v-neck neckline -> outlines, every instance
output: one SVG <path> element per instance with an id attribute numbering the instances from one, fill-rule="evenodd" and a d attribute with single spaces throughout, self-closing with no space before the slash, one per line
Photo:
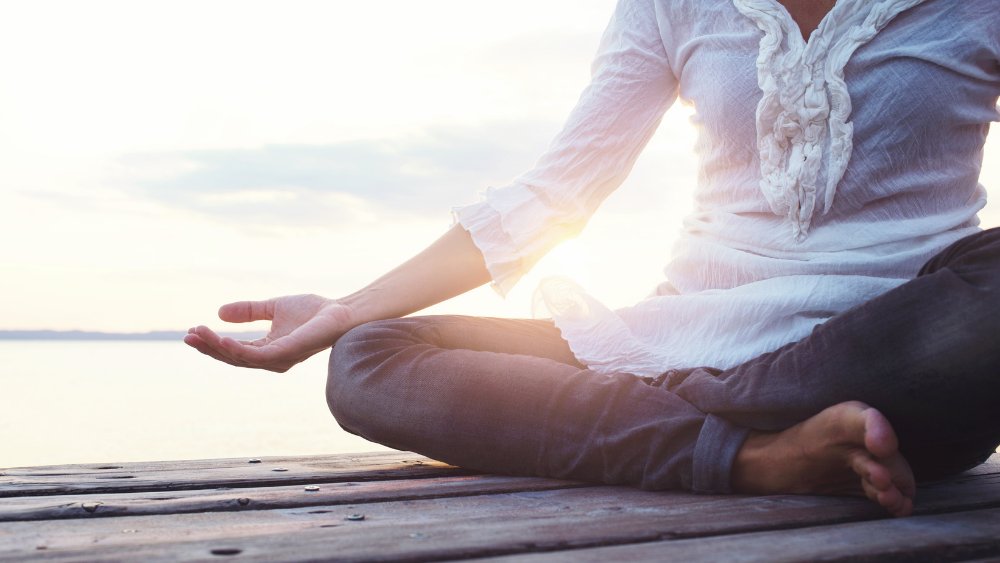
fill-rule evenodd
<path id="1" fill-rule="evenodd" d="M 802 45 L 807 46 L 814 42 L 819 35 L 822 34 L 824 29 L 829 26 L 828 21 L 832 19 L 839 6 L 844 3 L 843 0 L 836 0 L 828 11 L 823 16 L 818 23 L 815 28 L 810 31 L 808 37 L 804 35 L 803 31 L 798 22 L 792 15 L 786 6 L 780 0 L 770 0 L 777 8 L 782 15 L 786 20 L 786 24 L 792 33 L 787 34 L 791 37 L 795 37 L 794 41 L 798 42 L 800 41 Z"/>

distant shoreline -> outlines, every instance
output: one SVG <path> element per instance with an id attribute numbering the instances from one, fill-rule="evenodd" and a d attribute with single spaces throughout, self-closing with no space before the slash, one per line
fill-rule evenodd
<path id="1" fill-rule="evenodd" d="M 75 330 L 68 331 L 48 330 L 0 330 L 0 341 L 7 340 L 44 340 L 103 341 L 178 341 L 184 338 L 186 331 L 154 331 L 139 333 L 125 333 Z M 259 332 L 223 332 L 222 335 L 240 339 L 255 339 L 261 337 L 265 333 Z"/>

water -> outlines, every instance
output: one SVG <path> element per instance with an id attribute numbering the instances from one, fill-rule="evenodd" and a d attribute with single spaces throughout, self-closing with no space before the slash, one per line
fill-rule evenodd
<path id="1" fill-rule="evenodd" d="M 50 464 L 344 453 L 387 449 L 342 431 L 330 415 L 324 400 L 326 354 L 317 355 L 284 375 L 232 367 L 200 355 L 180 342 L 10 341 L 0 341 L 2 393 L 0 397 L 0 467 Z"/>

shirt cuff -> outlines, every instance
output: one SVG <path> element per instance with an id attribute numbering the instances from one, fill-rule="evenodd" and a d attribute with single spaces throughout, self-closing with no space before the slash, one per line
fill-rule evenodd
<path id="1" fill-rule="evenodd" d="M 468 231 L 474 243 L 483 255 L 486 266 L 492 279 L 491 287 L 503 298 L 525 273 L 521 267 L 522 259 L 511 237 L 503 230 L 501 216 L 486 200 L 472 205 L 453 208 L 452 212 L 455 222 Z"/>

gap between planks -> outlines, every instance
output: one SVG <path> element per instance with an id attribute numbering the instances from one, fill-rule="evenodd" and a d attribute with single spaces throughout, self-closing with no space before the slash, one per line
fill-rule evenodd
<path id="1" fill-rule="evenodd" d="M 553 516 L 554 506 L 540 514 L 518 514 L 519 510 L 530 509 L 530 502 L 514 503 L 501 512 L 494 508 L 484 513 L 455 513 L 454 506 L 439 507 L 431 519 L 418 513 L 433 509 L 423 502 L 391 517 L 375 511 L 377 520 L 352 522 L 331 519 L 324 527 L 270 526 L 256 534 L 229 524 L 229 536 L 160 539 L 138 522 L 129 535 L 112 528 L 96 535 L 80 534 L 74 545 L 48 545 L 45 555 L 62 561 L 135 558 L 143 560 L 204 558 L 217 551 L 233 552 L 248 560 L 441 560 L 554 552 L 565 560 L 601 560 L 602 550 L 589 559 L 589 551 L 616 545 L 638 560 L 664 558 L 663 547 L 679 546 L 680 550 L 667 552 L 671 559 L 716 560 L 721 553 L 742 554 L 749 560 L 777 560 L 775 547 L 804 536 L 814 538 L 812 542 L 798 542 L 797 560 L 816 559 L 802 556 L 812 543 L 817 553 L 831 550 L 831 540 L 838 556 L 910 553 L 935 554 L 938 546 L 920 543 L 928 539 L 927 530 L 946 527 L 948 553 L 980 557 L 994 553 L 999 544 L 995 533 L 1000 523 L 1000 509 L 912 517 L 906 519 L 840 523 L 826 521 L 838 507 L 805 502 L 774 503 L 768 511 L 761 511 L 750 498 L 732 499 L 727 502 L 682 502 L 670 508 L 656 507 L 624 499 L 639 510 L 612 511 L 605 501 L 566 498 L 582 490 L 559 491 L 559 501 L 574 503 L 576 510 Z M 774 530 L 769 523 L 798 521 L 798 528 Z M 719 548 L 698 553 L 704 541 Z M 884 539 L 885 529 L 895 534 L 889 542 Z M 21 556 L 32 553 L 30 544 L 20 551 Z M 0 557 L 18 556 L 17 552 L 0 552 Z M 175 523 L 179 528 L 196 528 Z"/>
<path id="2" fill-rule="evenodd" d="M 260 458 L 260 463 L 248 463 L 249 458 L 163 462 L 155 463 L 94 464 L 6 469 L 0 472 L 0 498 L 73 494 L 101 494 L 119 492 L 162 492 L 224 487 L 232 488 L 307 484 L 315 482 L 372 481 L 399 479 L 417 479 L 459 475 L 471 475 L 475 473 L 410 453 L 377 453 L 367 454 L 281 458 Z"/>
<path id="3" fill-rule="evenodd" d="M 211 549 L 237 549 L 246 554 L 257 553 L 263 559 L 291 559 L 306 555 L 317 558 L 331 558 L 330 554 L 357 559 L 455 558 L 569 549 L 768 531 L 805 528 L 884 518 L 883 512 L 864 500 L 839 497 L 781 496 L 766 497 L 702 496 L 680 493 L 654 493 L 619 487 L 591 487 L 483 495 L 478 497 L 450 497 L 336 506 L 328 509 L 274 509 L 239 512 L 173 514 L 32 522 L 9 522 L 0 526 L 9 535 L 5 541 L 0 535 L 0 557 L 14 558 L 33 553 L 38 546 L 46 546 L 46 557 L 90 558 L 153 557 L 168 553 L 181 558 L 207 555 Z M 920 508 L 924 511 L 968 510 L 986 501 L 983 493 L 993 493 L 992 502 L 1000 502 L 1000 487 L 983 477 L 940 487 Z M 352 512 L 364 513 L 364 521 L 344 520 Z"/>
<path id="4" fill-rule="evenodd" d="M 863 500 L 825 497 L 708 497 L 679 493 L 652 493 L 614 487 L 597 487 L 557 490 L 545 489 L 512 493 L 482 493 L 482 498 L 428 497 L 420 501 L 405 497 L 373 502 L 359 498 L 353 505 L 329 503 L 330 510 L 276 509 L 252 510 L 240 513 L 194 514 L 93 518 L 0 524 L 0 558 L 42 555 L 66 560 L 91 560 L 97 557 L 211 557 L 211 549 L 236 549 L 249 559 L 329 558 L 334 553 L 375 560 L 387 554 L 403 558 L 457 558 L 563 550 L 579 556 L 600 545 L 645 545 L 668 538 L 702 537 L 721 540 L 733 534 L 772 532 L 776 529 L 799 529 L 879 518 L 882 514 Z M 942 514 L 998 505 L 1000 489 L 995 462 L 967 474 L 921 488 L 917 507 L 922 519 Z M 338 460 L 303 459 L 302 464 L 325 464 L 325 475 L 343 478 L 353 471 Z M 408 469 L 397 466 L 416 457 L 404 455 L 402 459 L 381 458 L 376 464 L 390 475 L 400 471 L 401 484 Z M 217 462 L 203 462 L 198 489 L 210 488 L 216 482 L 209 474 L 220 466 Z M 29 540 L 42 540 L 44 535 L 58 540 L 61 532 L 64 544 L 40 551 Z M 347 510 L 368 511 L 369 518 L 361 522 L 343 521 Z M 178 529 L 192 531 L 200 538 L 174 534 Z M 193 490 L 192 496 L 226 492 Z M 82 498 L 98 498 L 84 489 Z M 446 465 L 433 467 L 452 475 Z M 488 481 L 486 477 L 472 477 L 469 481 Z M 559 502 L 569 502 L 567 515 Z M 18 500 L 56 500 L 52 497 Z M 381 553 L 368 548 L 386 547 Z"/>

